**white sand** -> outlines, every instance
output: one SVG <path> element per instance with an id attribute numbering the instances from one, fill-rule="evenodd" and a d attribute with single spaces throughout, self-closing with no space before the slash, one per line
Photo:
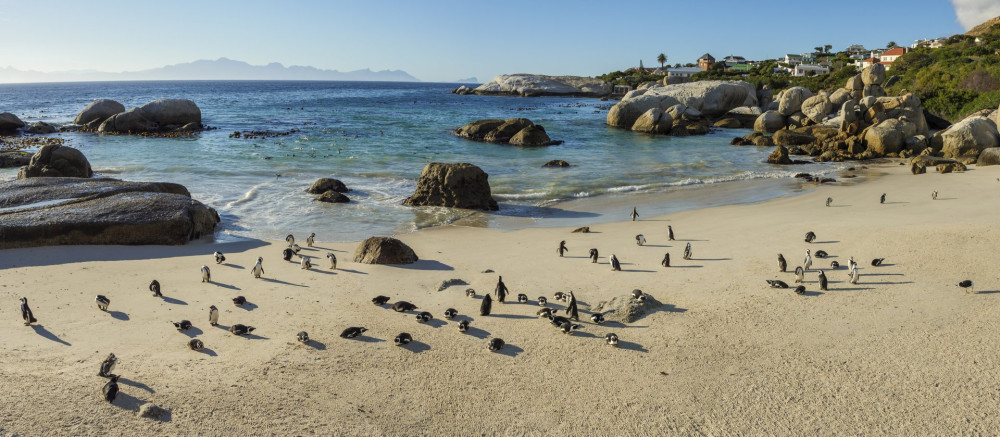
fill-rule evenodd
<path id="1" fill-rule="evenodd" d="M 975 168 L 963 174 L 911 176 L 905 167 L 888 166 L 884 177 L 855 186 L 823 186 L 810 193 L 754 205 L 728 206 L 594 226 L 592 234 L 573 234 L 562 228 L 512 231 L 449 227 L 400 236 L 422 259 L 412 266 L 376 266 L 351 263 L 355 244 L 317 244 L 338 254 L 340 270 L 330 271 L 323 249 L 304 252 L 317 258 L 312 272 L 280 259 L 283 242 L 173 247 L 55 247 L 0 251 L 0 339 L 0 434 L 41 435 L 124 434 L 332 435 L 349 434 L 529 434 L 656 435 L 665 434 L 884 434 L 907 435 L 998 434 L 1000 390 L 1000 271 L 998 267 L 1000 167 Z M 814 260 L 814 269 L 853 257 L 861 263 L 861 283 L 849 285 L 845 268 L 829 271 L 830 291 L 819 292 L 815 272 L 807 273 L 808 296 L 767 288 L 764 279 L 794 280 L 792 273 L 777 274 L 776 254 L 783 253 L 793 271 L 808 249 L 823 249 L 837 258 Z M 669 306 L 629 325 L 589 323 L 588 305 L 630 292 L 639 287 Z M 534 316 L 537 306 L 516 303 L 515 294 L 526 293 L 532 299 L 571 289 L 581 302 L 583 330 L 568 337 Z M 481 295 L 494 287 L 499 273 L 512 292 L 506 305 L 494 303 L 494 316 L 478 316 L 479 300 L 464 296 L 465 285 L 435 291 L 442 279 L 462 278 Z M 110 351 L 118 355 L 121 392 L 112 406 L 100 399 L 99 364 Z M 378 293 L 414 303 L 436 316 L 430 325 L 369 303 Z M 463 335 L 441 315 L 450 306 L 472 319 L 473 332 Z M 135 411 L 147 401 L 172 411 L 163 422 L 139 417 Z M 18 297 L 27 295 L 40 323 L 32 328 L 21 325 Z M 237 322 L 254 326 L 256 336 L 239 339 L 224 329 Z M 370 328 L 364 341 L 337 337 L 348 325 Z M 501 337 L 509 344 L 500 354 L 486 351 L 487 337 Z M 417 340 L 406 349 L 393 345 L 392 338 L 404 330 Z M 249 271 L 258 256 L 264 257 L 265 279 L 255 281 Z M 221 309 L 220 327 L 209 327 L 207 307 L 213 304 Z M 97 293 L 111 298 L 110 314 L 99 311 L 92 300 Z M 152 297 L 146 286 L 154 277 L 162 283 L 165 299 Z M 203 340 L 208 350 L 202 354 L 185 348 L 191 335 Z M 200 283 L 199 266 L 209 264 L 216 284 Z M 196 329 L 179 334 L 169 322 L 190 319 Z M 617 350 L 602 342 L 606 332 L 616 332 L 623 341 Z M 294 341 L 297 331 L 307 330 L 315 342 L 310 347 Z M 954 284 L 973 278 L 978 294 L 967 294 Z M 606 261 L 614 252 L 626 271 L 612 272 Z M 215 266 L 212 251 L 224 250 L 230 264 Z M 591 264 L 586 253 L 591 246 L 600 249 L 601 264 Z M 236 308 L 229 299 L 245 295 L 253 309 Z M 680 259 L 685 242 L 693 244 L 694 260 Z M 571 251 L 561 259 L 554 251 L 563 238 Z M 666 242 L 666 225 L 673 225 L 678 241 Z M 664 253 L 669 251 L 674 267 L 659 266 Z M 882 268 L 868 265 L 875 256 L 887 258 Z M 810 245 L 802 239 L 811 229 L 819 238 Z M 639 232 L 649 241 L 643 248 L 633 242 Z M 829 195 L 834 207 L 822 206 Z"/>

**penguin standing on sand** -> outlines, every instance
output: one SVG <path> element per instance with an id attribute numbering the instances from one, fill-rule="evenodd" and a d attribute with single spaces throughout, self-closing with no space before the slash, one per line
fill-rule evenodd
<path id="1" fill-rule="evenodd" d="M 598 254 L 598 249 L 594 248 L 591 248 L 589 252 L 590 258 L 592 261 L 592 263 L 597 263 L 599 252 Z"/>
<path id="2" fill-rule="evenodd" d="M 492 299 L 489 294 L 485 294 L 480 307 L 480 313 L 482 316 L 486 316 L 490 315 L 491 310 L 492 306 Z"/>
<path id="3" fill-rule="evenodd" d="M 22 297 L 19 302 L 21 302 L 20 307 L 25 326 L 32 324 L 37 322 L 37 320 L 33 315 L 32 311 L 30 308 L 26 297 Z"/>
<path id="4" fill-rule="evenodd" d="M 288 234 L 285 239 L 285 240 L 288 244 L 288 248 L 291 248 L 294 243 L 295 243 L 295 239 L 293 235 L 292 234 Z"/>
<path id="5" fill-rule="evenodd" d="M 630 215 L 632 221 L 636 221 L 639 216 L 635 207 L 634 206 L 633 210 Z"/>
<path id="6" fill-rule="evenodd" d="M 559 246 L 557 249 L 557 252 L 561 258 L 564 256 L 564 252 L 568 251 L 568 249 L 566 246 L 566 242 L 567 241 L 564 240 L 560 241 Z"/>
<path id="7" fill-rule="evenodd" d="M 334 253 L 330 252 L 325 256 L 330 260 L 331 270 L 336 270 L 337 268 L 337 259 Z"/>
<path id="8" fill-rule="evenodd" d="M 808 248 L 806 251 L 806 257 L 804 261 L 804 270 L 808 270 L 810 269 L 812 264 L 812 259 L 811 252 Z"/>
<path id="9" fill-rule="evenodd" d="M 292 250 L 295 255 L 299 255 L 300 250 L 301 252 L 301 247 L 297 244 L 293 244 L 291 247 Z"/>
<path id="10" fill-rule="evenodd" d="M 211 305 L 209 309 L 209 321 L 211 326 L 217 326 L 218 324 L 219 312 L 216 306 L 212 305 Z"/>
<path id="11" fill-rule="evenodd" d="M 610 258 L 610 263 L 612 267 L 613 271 L 621 271 L 621 266 L 619 261 L 616 256 L 613 253 Z"/>
<path id="12" fill-rule="evenodd" d="M 300 263 L 302 269 L 309 270 L 312 266 L 310 261 L 308 257 L 303 257 Z"/>
<path id="13" fill-rule="evenodd" d="M 224 255 L 219 251 L 214 252 L 214 257 L 217 264 L 222 264 L 226 259 Z"/>
<path id="14" fill-rule="evenodd" d="M 567 304 L 566 313 L 574 320 L 579 322 L 579 317 L 577 303 L 574 293 L 571 291 L 569 292 L 570 300 L 568 306 Z"/>
<path id="15" fill-rule="evenodd" d="M 804 272 L 803 268 L 800 266 L 796 268 L 795 273 L 796 278 L 795 283 L 802 283 L 804 280 Z"/>
<path id="16" fill-rule="evenodd" d="M 119 388 L 117 383 L 119 376 L 115 375 L 111 375 L 110 379 L 104 386 L 102 390 L 104 400 L 110 403 L 114 401 L 118 393 Z"/>
<path id="17" fill-rule="evenodd" d="M 832 203 L 833 200 L 832 197 L 828 197 L 826 200 L 826 207 L 829 207 Z"/>
<path id="18" fill-rule="evenodd" d="M 210 269 L 206 266 L 202 266 L 201 269 L 202 282 L 211 282 L 211 276 Z"/>
<path id="19" fill-rule="evenodd" d="M 108 357 L 102 362 L 99 371 L 98 376 L 103 377 L 111 377 L 118 360 L 116 356 L 111 352 Z"/>
<path id="20" fill-rule="evenodd" d="M 668 225 L 668 240 L 670 241 L 674 241 L 675 239 L 673 230 L 671 225 Z"/>
<path id="21" fill-rule="evenodd" d="M 857 284 L 860 276 L 858 269 L 855 264 L 855 266 L 850 273 L 850 283 L 853 284 Z"/>
<path id="22" fill-rule="evenodd" d="M 262 265 L 262 257 L 258 257 L 257 261 L 255 265 L 252 269 L 251 272 L 254 278 L 258 278 L 259 279 L 264 272 Z"/>
<path id="23" fill-rule="evenodd" d="M 938 192 L 937 191 L 933 191 L 932 194 L 932 200 L 936 200 L 938 196 Z"/>
<path id="24" fill-rule="evenodd" d="M 670 257 L 669 253 L 666 253 L 662 261 L 661 260 L 661 265 L 664 267 L 670 267 Z"/>
<path id="25" fill-rule="evenodd" d="M 886 193 L 883 193 L 880 197 L 880 204 L 884 204 L 886 199 Z"/>
<path id="26" fill-rule="evenodd" d="M 827 287 L 828 283 L 827 278 L 825 274 L 821 269 L 819 272 L 818 278 L 819 282 L 820 290 L 827 291 Z"/>
<path id="27" fill-rule="evenodd" d="M 502 280 L 502 276 L 499 276 L 498 283 L 495 289 L 495 293 L 497 297 L 498 302 L 504 303 L 507 294 L 509 290 L 503 282 Z"/>
<path id="28" fill-rule="evenodd" d="M 687 243 L 684 251 L 683 258 L 683 259 L 688 260 L 690 260 L 693 255 L 691 243 Z"/>
<path id="29" fill-rule="evenodd" d="M 548 306 L 547 305 L 547 298 L 543 296 L 539 296 L 537 300 L 539 306 L 544 307 Z"/>
<path id="30" fill-rule="evenodd" d="M 639 234 L 635 236 L 636 242 L 637 246 L 643 246 L 646 242 L 646 240 L 643 234 Z"/>
<path id="31" fill-rule="evenodd" d="M 154 279 L 150 284 L 148 289 L 152 292 L 154 297 L 162 297 L 160 286 L 160 283 L 156 280 Z"/>
<path id="32" fill-rule="evenodd" d="M 488 350 L 493 352 L 501 350 L 504 346 L 505 344 L 503 340 L 499 338 L 494 338 L 489 341 L 488 346 Z"/>
<path id="33" fill-rule="evenodd" d="M 305 331 L 299 331 L 301 332 L 297 333 L 296 340 L 304 344 L 308 344 L 309 342 L 309 336 L 307 332 Z"/>
<path id="34" fill-rule="evenodd" d="M 294 254 L 293 250 L 290 248 L 284 248 L 282 252 L 282 258 L 286 261 L 290 261 L 292 257 Z"/>
<path id="35" fill-rule="evenodd" d="M 106 312 L 110 303 L 110 301 L 106 296 L 102 295 L 97 295 L 95 299 L 97 305 L 100 310 Z"/>
<path id="36" fill-rule="evenodd" d="M 315 233 L 311 233 L 306 239 L 307 247 L 313 247 L 314 243 L 315 235 Z"/>
<path id="37" fill-rule="evenodd" d="M 787 263 L 785 259 L 782 254 L 778 253 L 778 262 L 779 272 L 786 272 L 787 267 Z"/>
<path id="38" fill-rule="evenodd" d="M 526 294 L 522 293 L 520 293 L 519 295 L 518 293 L 517 299 L 519 303 L 527 303 L 528 301 L 528 297 Z"/>

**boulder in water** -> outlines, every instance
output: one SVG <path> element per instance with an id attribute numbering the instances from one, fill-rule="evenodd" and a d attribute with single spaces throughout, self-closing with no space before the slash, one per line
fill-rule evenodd
<path id="1" fill-rule="evenodd" d="M 438 206 L 495 211 L 500 208 L 492 197 L 488 181 L 488 175 L 480 168 L 470 163 L 429 163 L 420 174 L 415 193 L 402 202 L 407 206 Z"/>
<path id="2" fill-rule="evenodd" d="M 90 164 L 81 151 L 70 147 L 57 145 L 47 145 L 40 148 L 38 152 L 32 156 L 28 164 L 20 169 L 17 178 L 24 179 L 38 177 L 63 177 L 90 178 L 93 174 Z"/>

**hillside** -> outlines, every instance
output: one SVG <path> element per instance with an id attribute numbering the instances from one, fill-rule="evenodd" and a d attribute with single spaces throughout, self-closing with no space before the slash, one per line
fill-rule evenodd
<path id="1" fill-rule="evenodd" d="M 993 26 L 1000 23 L 1000 17 L 996 17 L 976 26 L 965 33 L 965 35 L 974 37 L 979 36 L 983 34 L 988 32 Z"/>

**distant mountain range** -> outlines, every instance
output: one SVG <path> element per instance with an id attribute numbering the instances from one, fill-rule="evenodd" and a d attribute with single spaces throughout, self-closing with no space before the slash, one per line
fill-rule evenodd
<path id="1" fill-rule="evenodd" d="M 267 65 L 252 65 L 245 62 L 222 58 L 215 60 L 201 60 L 139 71 L 114 73 L 91 70 L 76 70 L 56 72 L 22 71 L 11 67 L 0 68 L 0 83 L 50 82 L 102 81 L 188 80 L 315 80 L 338 81 L 387 81 L 414 82 L 420 80 L 401 70 L 390 70 L 374 71 L 367 69 L 345 72 L 321 69 L 305 66 L 294 66 L 286 67 L 279 63 L 271 63 Z"/>

